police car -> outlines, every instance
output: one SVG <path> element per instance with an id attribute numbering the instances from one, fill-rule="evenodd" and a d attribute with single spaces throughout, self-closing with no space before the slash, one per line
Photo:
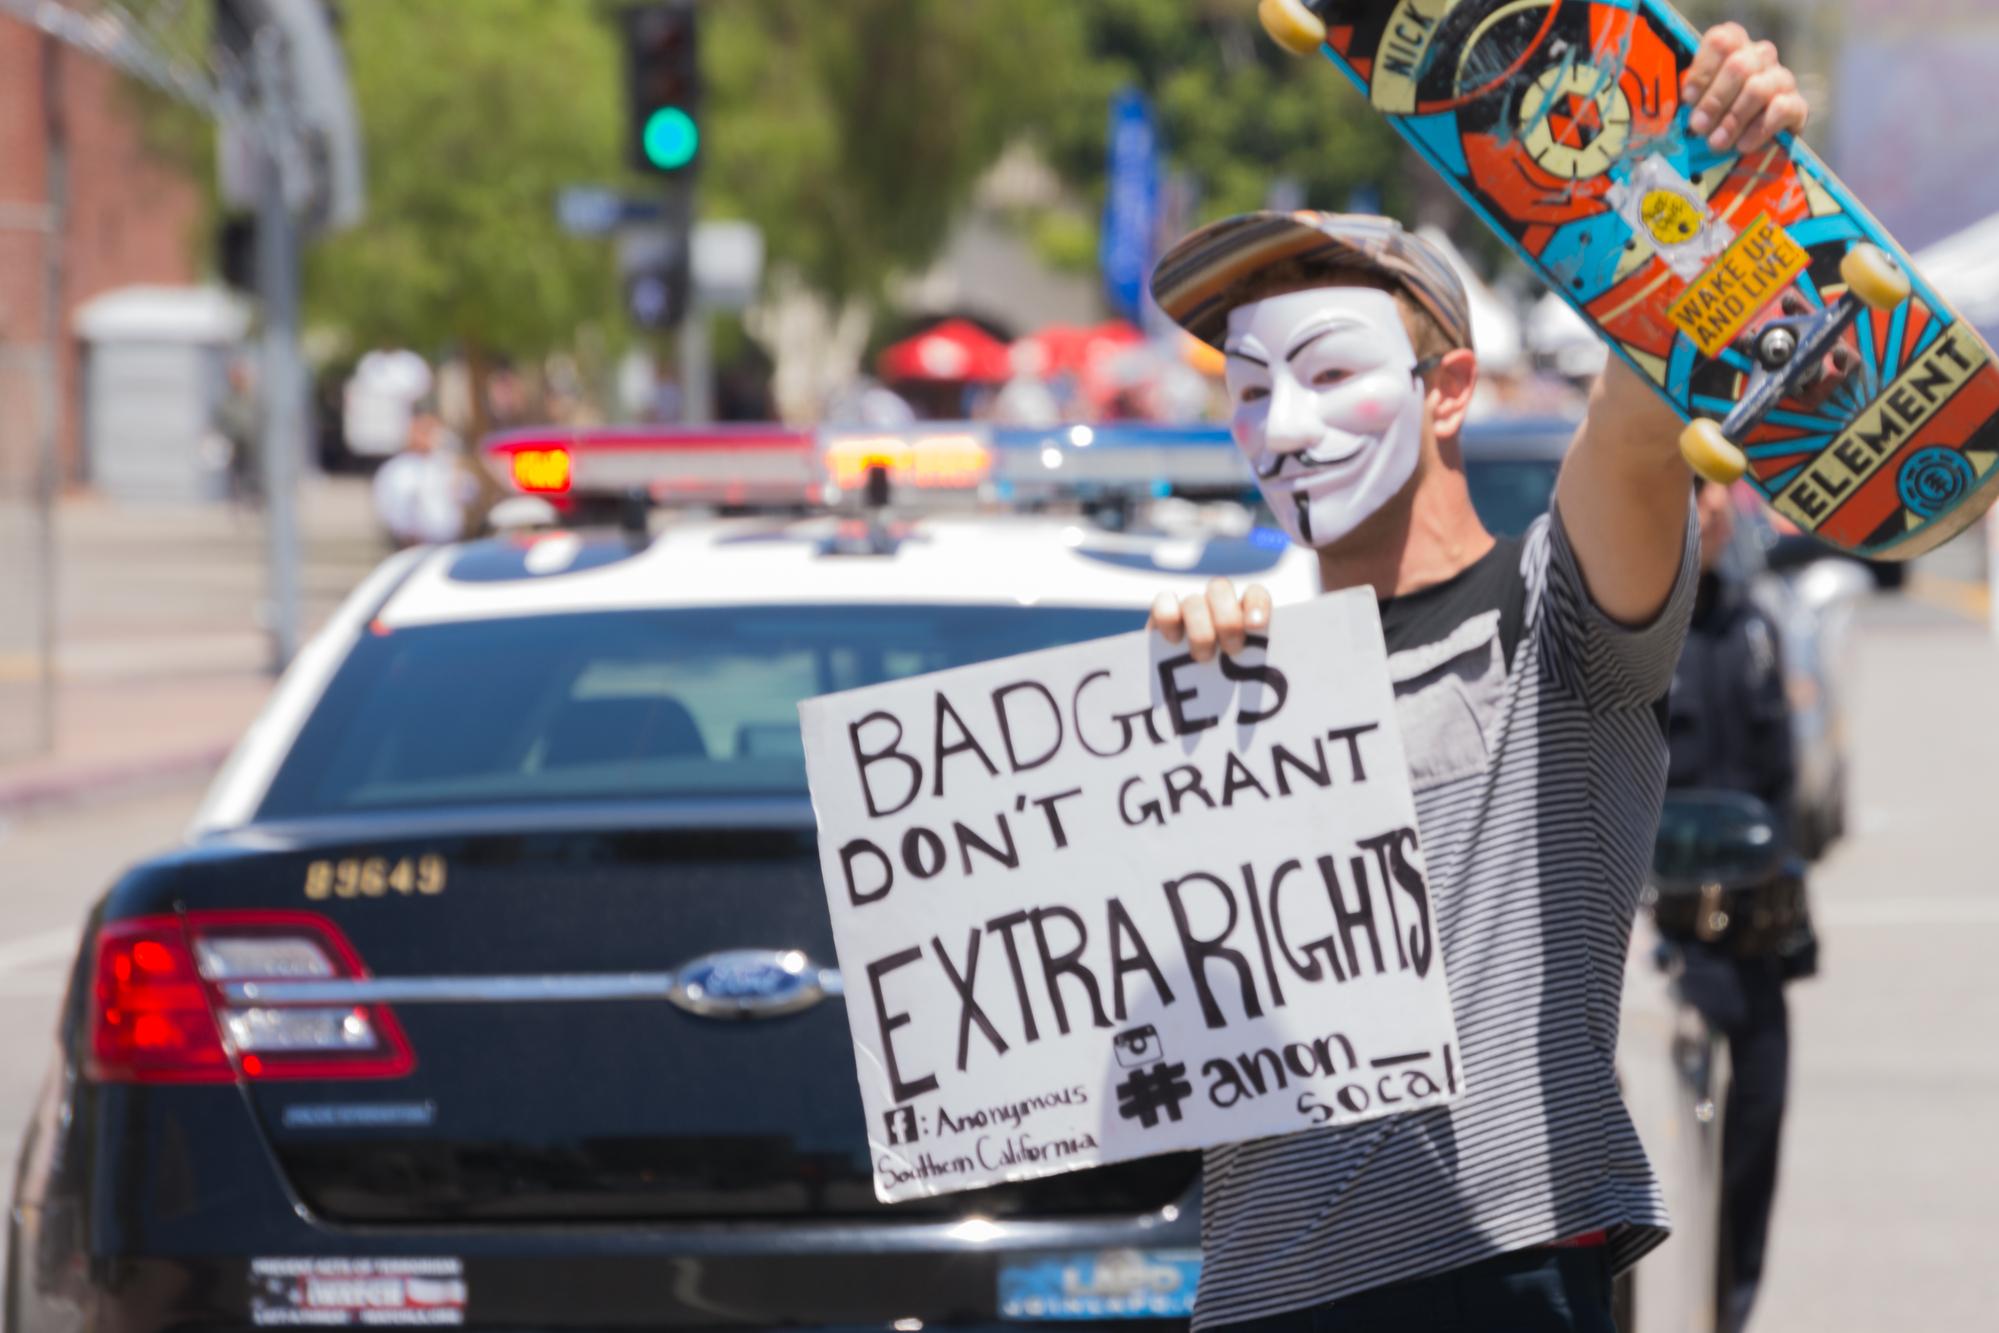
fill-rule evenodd
<path id="1" fill-rule="evenodd" d="M 816 853 L 795 708 L 802 697 L 1140 627 L 1156 593 L 1198 591 L 1213 575 L 1266 582 L 1281 603 L 1316 593 L 1316 562 L 1233 511 L 1178 498 L 1244 487 L 1225 435 L 1092 429 L 1006 435 L 968 427 L 893 437 L 713 439 L 650 435 L 515 437 L 494 451 L 528 492 L 637 507 L 631 489 L 680 503 L 620 531 L 545 530 L 398 554 L 363 582 L 298 659 L 208 792 L 184 846 L 134 868 L 94 908 L 62 1009 L 59 1053 L 24 1146 L 9 1229 L 8 1330 L 330 1325 L 919 1327 L 1024 1320 L 1184 1320 L 1198 1273 L 1197 1159 L 1164 1157 L 890 1207 L 877 1203 Z M 1659 1032 L 1645 1027 L 1641 1059 L 1675 1115 L 1696 1105 Z"/>

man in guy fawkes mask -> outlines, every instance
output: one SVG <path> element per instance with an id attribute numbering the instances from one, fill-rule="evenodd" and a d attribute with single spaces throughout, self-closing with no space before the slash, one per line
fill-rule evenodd
<path id="1" fill-rule="evenodd" d="M 1158 305 L 1191 333 L 1225 352 L 1235 435 L 1277 520 L 1295 541 L 1318 549 L 1324 587 L 1372 586 L 1377 593 L 1461 1047 L 1466 1091 L 1456 1103 L 1379 1120 L 1213 1149 L 1206 1153 L 1197 1331 L 1257 1320 L 1259 1330 L 1611 1331 L 1610 1279 L 1666 1236 L 1662 1197 L 1619 1095 L 1613 1064 L 1625 951 L 1657 820 L 1666 766 L 1663 709 L 1696 587 L 1698 543 L 1675 418 L 1633 371 L 1614 360 L 1596 388 L 1547 514 L 1518 539 L 1494 540 L 1473 511 L 1457 442 L 1476 380 L 1465 292 L 1441 255 L 1386 219 L 1305 212 L 1238 216 L 1189 235 L 1161 260 L 1151 283 Z M 1709 32 L 1684 80 L 1692 127 L 1717 151 L 1752 152 L 1805 122 L 1805 104 L 1773 49 L 1729 23 Z M 1271 626 L 1269 594 L 1215 580 L 1205 596 L 1155 604 L 1154 626 L 1203 660 Z"/>

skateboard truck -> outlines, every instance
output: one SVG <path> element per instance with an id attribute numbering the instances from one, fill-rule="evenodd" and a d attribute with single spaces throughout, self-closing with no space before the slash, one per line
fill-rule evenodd
<path id="1" fill-rule="evenodd" d="M 1851 248 L 1841 261 L 1840 272 L 1848 290 L 1830 306 L 1807 314 L 1785 315 L 1764 324 L 1750 337 L 1748 351 L 1752 364 L 1747 389 L 1723 422 L 1698 417 L 1687 424 L 1679 439 L 1682 455 L 1698 476 L 1727 485 L 1742 477 L 1748 460 L 1738 444 L 1781 400 L 1822 377 L 1824 363 L 1863 308 L 1891 311 L 1911 296 L 1910 279 L 1887 253 L 1865 242 Z"/>

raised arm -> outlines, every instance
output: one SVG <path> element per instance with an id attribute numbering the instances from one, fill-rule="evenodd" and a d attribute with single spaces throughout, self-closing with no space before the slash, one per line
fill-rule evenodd
<path id="1" fill-rule="evenodd" d="M 1669 597 L 1680 562 L 1689 510 L 1690 474 L 1678 453 L 1679 420 L 1639 375 L 1614 357 L 1593 391 L 1585 421 L 1565 463 L 1557 487 L 1557 508 L 1592 599 L 1605 614 L 1629 625 L 1643 624 L 1659 613 Z M 1752 42 L 1740 24 L 1726 23 L 1709 30 L 1684 80 L 1683 100 L 1695 107 L 1689 122 L 1694 133 L 1709 133 L 1710 147 L 1748 153 L 1765 146 L 1779 132 L 1801 130 L 1809 114 L 1795 79 L 1770 42 Z"/>

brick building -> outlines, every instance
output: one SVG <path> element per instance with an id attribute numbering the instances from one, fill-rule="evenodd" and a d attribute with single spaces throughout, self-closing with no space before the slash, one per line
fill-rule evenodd
<path id="1" fill-rule="evenodd" d="M 39 431 L 38 382 L 44 339 L 47 264 L 52 257 L 61 263 L 61 327 L 58 354 L 58 484 L 82 480 L 78 352 L 72 320 L 78 306 L 105 291 L 133 284 L 188 285 L 199 278 L 202 199 L 197 183 L 147 149 L 142 134 L 140 105 L 118 72 L 87 54 L 56 42 L 15 19 L 0 16 L 0 488 L 18 493 L 31 485 Z M 50 143 L 62 144 L 67 164 L 67 205 L 59 238 L 47 235 Z"/>

